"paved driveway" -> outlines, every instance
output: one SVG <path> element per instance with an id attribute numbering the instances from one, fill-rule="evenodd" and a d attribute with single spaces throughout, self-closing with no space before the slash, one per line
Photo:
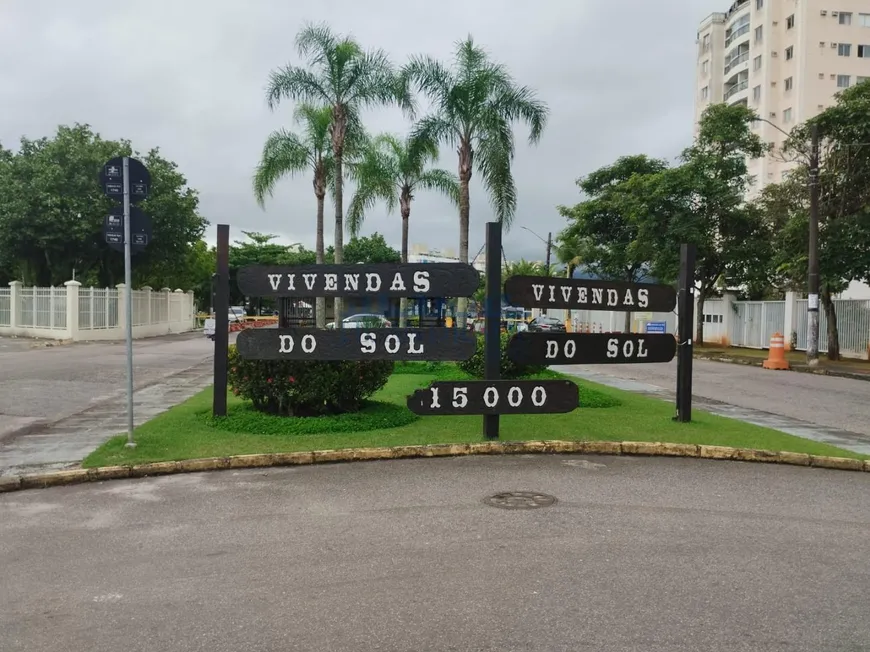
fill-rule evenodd
<path id="1" fill-rule="evenodd" d="M 870 556 L 870 474 L 756 464 L 694 460 L 560 456 L 512 456 L 379 462 L 173 476 L 0 495 L 0 633 L 4 652 L 42 652 L 61 648 L 94 652 L 175 650 L 216 652 L 317 651 L 570 651 L 707 652 L 762 651 L 819 652 L 867 649 L 870 633 L 867 560 Z M 482 504 L 483 497 L 510 489 L 543 492 L 559 499 L 553 507 L 512 512 Z"/>
<path id="2" fill-rule="evenodd" d="M 736 406 L 769 412 L 832 428 L 870 435 L 870 382 L 865 381 L 795 372 L 765 370 L 757 367 L 701 360 L 694 360 L 694 395 L 724 402 Z M 558 368 L 564 372 L 579 371 L 592 380 L 596 375 L 643 383 L 675 392 L 676 378 L 676 361 L 667 364 L 603 365 L 577 365 Z"/>

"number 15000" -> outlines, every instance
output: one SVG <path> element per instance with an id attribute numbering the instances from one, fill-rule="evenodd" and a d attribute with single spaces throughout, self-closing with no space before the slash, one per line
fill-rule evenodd
<path id="1" fill-rule="evenodd" d="M 452 406 L 457 409 L 466 408 L 469 404 L 468 387 L 453 387 L 451 402 Z M 485 389 L 482 395 L 483 404 L 488 408 L 495 408 L 502 398 L 497 388 L 490 386 Z M 515 386 L 509 388 L 506 394 L 507 405 L 515 408 L 520 406 L 525 398 L 522 388 Z M 537 407 L 542 407 L 546 403 L 547 397 L 546 390 L 540 386 L 535 386 L 530 393 L 531 404 Z M 431 400 L 430 409 L 441 409 L 440 387 L 429 387 Z"/>

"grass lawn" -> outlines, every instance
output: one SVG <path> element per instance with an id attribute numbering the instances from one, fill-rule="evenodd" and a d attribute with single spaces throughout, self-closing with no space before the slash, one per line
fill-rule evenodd
<path id="1" fill-rule="evenodd" d="M 229 395 L 227 419 L 211 420 L 212 392 L 210 388 L 139 427 L 135 433 L 137 448 L 126 449 L 124 436 L 115 437 L 90 454 L 82 464 L 87 467 L 260 453 L 302 451 L 357 447 L 474 442 L 483 440 L 481 416 L 444 416 L 416 417 L 404 407 L 407 395 L 437 379 L 445 380 L 464 377 L 456 367 L 436 369 L 408 367 L 392 376 L 385 388 L 372 398 L 377 402 L 358 415 L 301 419 L 277 417 L 253 412 L 242 399 Z M 580 388 L 581 407 L 570 414 L 501 416 L 501 440 L 610 440 L 705 444 L 859 458 L 865 457 L 835 447 L 695 410 L 691 424 L 673 422 L 674 405 L 666 402 L 572 378 Z M 541 377 L 563 377 L 551 371 Z"/>

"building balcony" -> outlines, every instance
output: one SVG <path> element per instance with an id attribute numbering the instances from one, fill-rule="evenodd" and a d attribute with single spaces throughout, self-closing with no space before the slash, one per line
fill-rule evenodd
<path id="1" fill-rule="evenodd" d="M 741 64 L 748 63 L 749 57 L 749 53 L 748 49 L 737 56 L 732 58 L 731 60 L 727 62 L 724 69 L 724 73 L 727 74 Z"/>
<path id="2" fill-rule="evenodd" d="M 747 93 L 749 86 L 749 79 L 744 79 L 726 87 L 723 97 L 723 101 L 731 101 L 731 103 L 736 103 L 744 98 L 735 96 L 742 92 Z"/>

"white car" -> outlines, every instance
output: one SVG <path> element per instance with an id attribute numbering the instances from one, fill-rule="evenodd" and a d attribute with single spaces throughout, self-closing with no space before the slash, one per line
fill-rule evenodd
<path id="1" fill-rule="evenodd" d="M 350 316 L 342 320 L 342 329 L 373 328 L 388 328 L 392 327 L 392 323 L 381 315 L 375 314 L 368 314 L 363 313 Z M 326 324 L 326 328 L 335 329 L 335 322 L 330 322 Z"/>

